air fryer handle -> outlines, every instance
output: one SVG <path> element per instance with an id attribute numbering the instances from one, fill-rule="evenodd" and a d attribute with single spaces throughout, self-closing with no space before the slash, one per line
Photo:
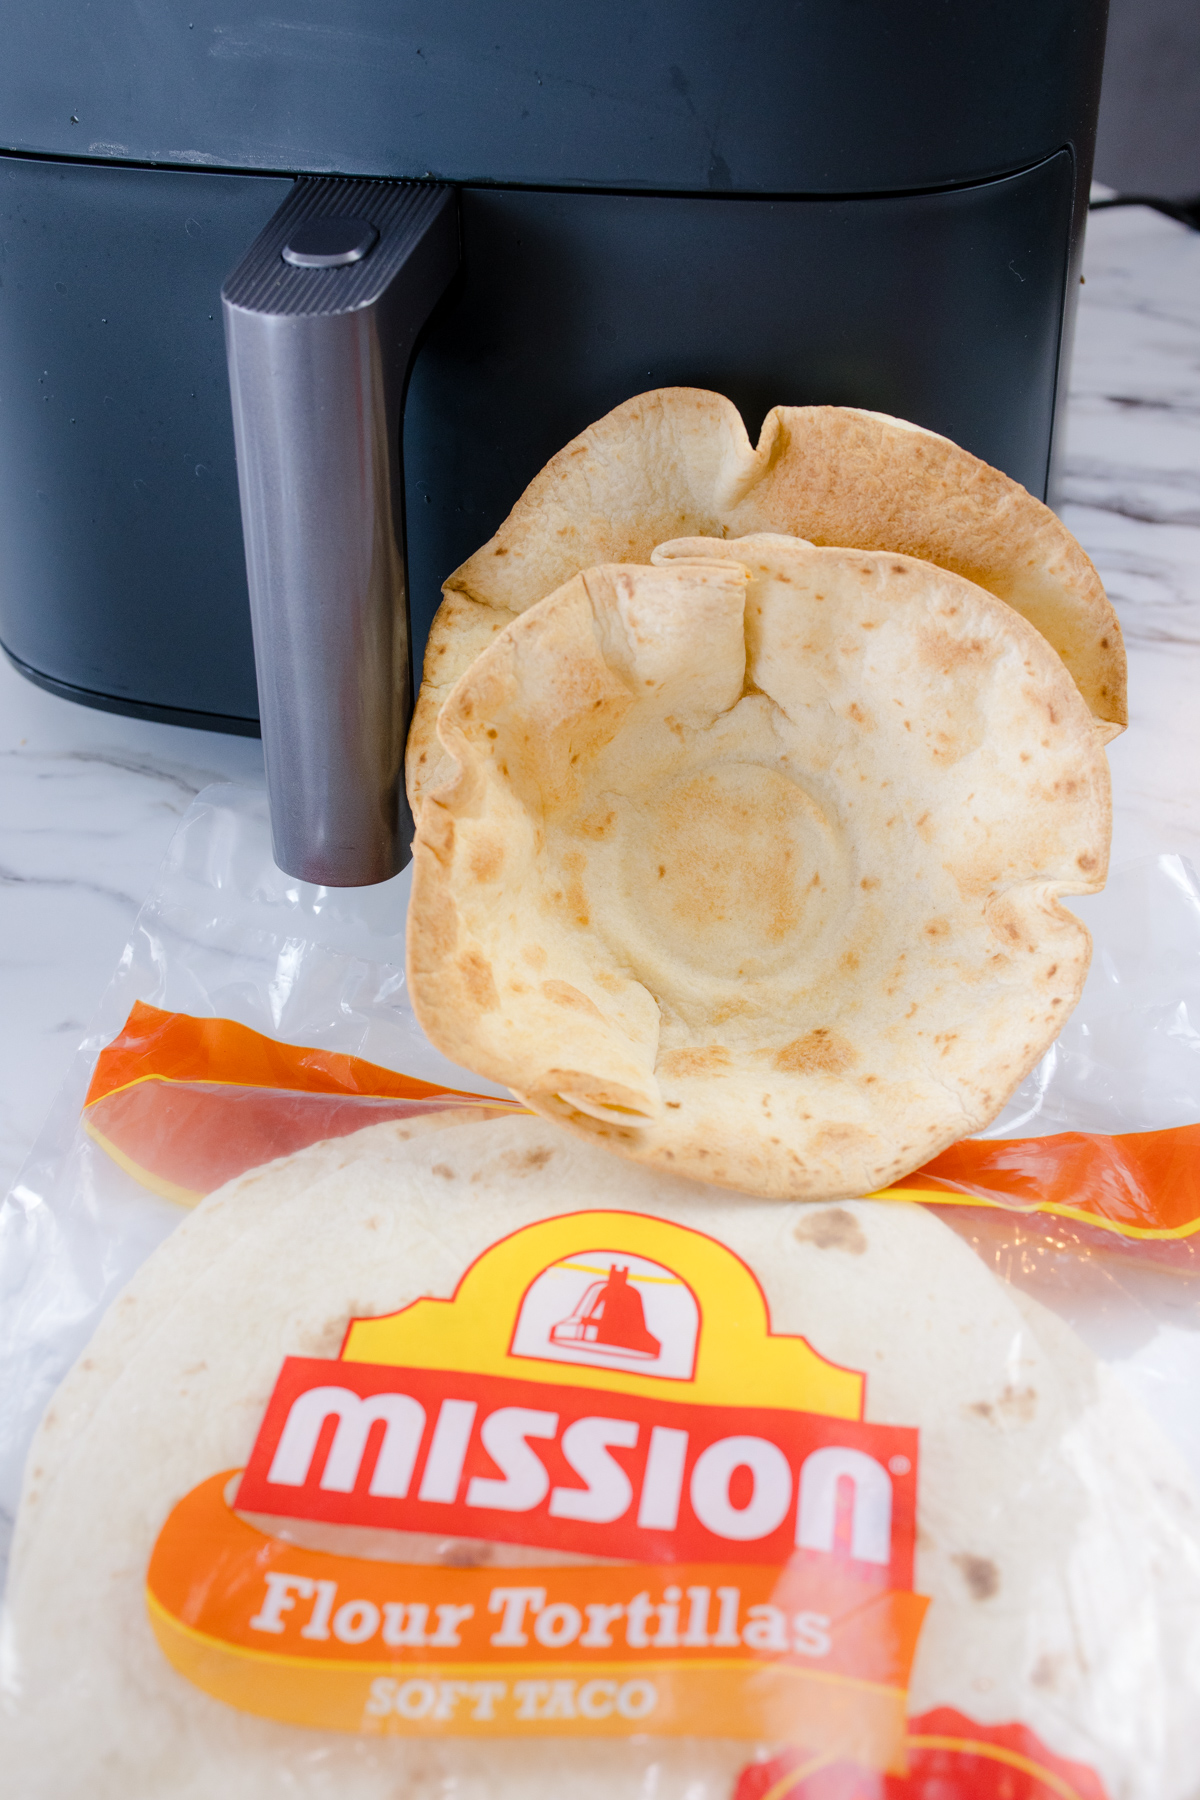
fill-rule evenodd
<path id="1" fill-rule="evenodd" d="M 401 426 L 405 388 L 416 337 L 459 265 L 457 193 L 449 186 L 303 177 L 226 282 L 222 295 L 261 719 L 275 859 L 285 873 L 334 887 L 386 881 L 408 861 L 410 829 L 402 784 L 402 754 L 413 700 L 406 571 Z"/>

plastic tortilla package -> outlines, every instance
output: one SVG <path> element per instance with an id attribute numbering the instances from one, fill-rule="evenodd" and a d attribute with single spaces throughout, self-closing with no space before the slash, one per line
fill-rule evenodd
<path id="1" fill-rule="evenodd" d="M 1194 1663 L 1200 1598 L 1200 1512 L 1181 1460 L 1074 1335 L 1034 1301 L 998 1281 L 949 1228 L 918 1206 L 754 1202 L 625 1165 L 533 1118 L 462 1122 L 460 1113 L 378 1126 L 241 1178 L 204 1202 L 128 1287 L 55 1400 L 32 1453 L 8 1596 L 14 1694 L 4 1762 L 20 1793 L 259 1794 L 297 1790 L 367 1796 L 416 1791 L 726 1794 L 780 1754 L 904 1778 L 910 1718 L 955 1717 L 952 1744 L 1005 1766 L 1016 1721 L 1029 1767 L 1116 1795 L 1189 1795 L 1200 1772 L 1192 1692 L 1164 1675 Z"/>
<path id="2" fill-rule="evenodd" d="M 415 1025 L 400 960 L 408 878 L 359 895 L 304 888 L 273 869 L 262 799 L 220 788 L 200 797 L 178 835 L 78 1063 L 3 1213 L 0 1468 L 15 1526 L 0 1648 L 0 1762 L 5 1800 L 424 1795 L 477 1800 L 529 1792 L 768 1800 L 1194 1800 L 1200 1781 L 1200 1439 L 1191 1399 L 1200 1370 L 1195 1006 L 1200 986 L 1200 891 L 1178 858 L 1132 866 L 1077 905 L 1096 946 L 1083 1001 L 995 1122 L 877 1197 L 816 1203 L 751 1197 L 632 1161 L 524 1111 L 495 1084 L 441 1058 Z"/>

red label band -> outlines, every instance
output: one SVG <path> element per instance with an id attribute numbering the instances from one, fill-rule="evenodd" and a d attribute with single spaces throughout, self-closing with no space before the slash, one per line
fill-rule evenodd
<path id="1" fill-rule="evenodd" d="M 907 1721 L 902 1771 L 882 1772 L 842 1758 L 816 1745 L 788 1750 L 772 1760 L 748 1765 L 738 1779 L 732 1800 L 1107 1800 L 1104 1788 L 1092 1768 L 1052 1753 L 1031 1730 L 1017 1722 L 985 1726 L 950 1708 L 938 1708 Z"/>
<path id="2" fill-rule="evenodd" d="M 917 1455 L 917 1431 L 783 1409 L 686 1403 L 554 1383 L 335 1360 L 287 1358 L 277 1382 L 238 1493 L 238 1510 L 381 1528 L 511 1542 L 643 1563 L 846 1563 L 863 1581 L 899 1590 L 912 1587 Z"/>

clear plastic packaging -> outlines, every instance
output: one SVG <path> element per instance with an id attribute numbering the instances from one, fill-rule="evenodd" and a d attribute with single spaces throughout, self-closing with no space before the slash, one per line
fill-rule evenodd
<path id="1" fill-rule="evenodd" d="M 946 1654 L 943 1627 L 925 1630 L 913 1677 L 905 1744 L 860 1767 L 814 1713 L 807 1747 L 767 1733 L 693 1757 L 638 1725 L 639 1671 L 571 1689 L 600 1710 L 625 1694 L 624 1748 L 595 1750 L 594 1778 L 606 1792 L 742 1800 L 1192 1800 L 1200 1746 L 1174 1714 L 1200 1715 L 1200 1619 L 1175 1615 L 1165 1595 L 1200 1583 L 1200 1429 L 1193 1397 L 1200 1380 L 1200 1182 L 1200 887 L 1182 859 L 1161 856 L 1115 871 L 1104 894 L 1076 904 L 1095 941 L 1088 989 L 1055 1045 L 989 1130 L 883 1196 L 898 1225 L 887 1244 L 932 1243 L 935 1218 L 971 1251 L 960 1272 L 980 1261 L 1000 1282 L 986 1399 L 957 1402 L 953 1418 L 889 1399 L 887 1366 L 870 1365 L 865 1431 L 920 1427 L 922 1464 L 938 1507 L 957 1448 L 986 1427 L 1033 1460 L 1013 1491 L 1016 1518 L 1068 1471 L 1093 1508 L 1063 1527 L 1062 1578 L 1085 1643 L 1126 1634 L 1099 1659 L 1093 1692 L 1073 1696 L 1055 1674 L 1050 1591 L 991 1603 L 1008 1550 L 958 1549 L 940 1574 L 924 1550 L 935 1619 L 953 1619 L 961 1588 L 961 1656 Z M 199 796 L 182 825 L 70 1075 L 0 1217 L 0 1499 L 12 1520 L 29 1443 L 48 1401 L 123 1287 L 207 1190 L 277 1156 L 424 1113 L 513 1104 L 499 1089 L 439 1057 L 419 1031 L 404 993 L 403 940 L 407 877 L 361 893 L 304 887 L 274 868 L 262 796 L 221 786 Z M 276 1783 L 279 1793 L 390 1793 L 387 1759 L 299 1729 Z M 841 1279 L 875 1257 L 871 1205 L 785 1209 L 803 1253 Z M 485 1743 L 459 1755 L 451 1732 L 424 1769 L 394 1764 L 413 1791 L 480 1797 L 520 1783 L 506 1745 L 490 1781 Z M 810 1336 L 834 1368 L 866 1368 L 866 1339 L 841 1338 L 832 1301 L 827 1324 L 788 1320 L 788 1285 L 766 1252 L 745 1252 L 767 1297 L 771 1330 Z M 426 1667 L 380 1676 L 359 1732 L 405 1732 L 444 1700 Z M 587 1717 L 573 1755 L 531 1763 L 528 1783 L 589 1792 Z M 1059 1397 L 1063 1424 L 1033 1451 L 1030 1357 Z M 10 1630 L 0 1661 L 0 1699 L 21 1713 L 22 1645 Z M 661 1353 L 653 1284 L 632 1326 L 635 1359 Z M 738 1208 L 738 1196 L 714 1196 L 708 1231 L 732 1243 Z M 344 1613 L 346 1643 L 387 1609 L 364 1598 Z M 583 1288 L 553 1329 L 602 1314 Z M 990 1669 L 1028 1667 L 1020 1706 Z M 549 1130 L 513 1109 L 513 1146 Z M 679 1631 L 680 1598 L 655 1598 L 663 1630 Z M 670 1243 L 660 1262 L 640 1264 L 643 1282 L 671 1280 Z M 877 1453 L 897 1481 L 910 1460 L 890 1443 Z M 826 1629 L 810 1622 L 791 1652 L 803 1660 Z M 771 1606 L 761 1607 L 744 1643 L 767 1642 Z M 355 1315 L 387 1311 L 386 1299 L 355 1291 Z M 554 1340 L 577 1363 L 583 1325 Z M 900 1228 L 908 1208 L 933 1216 L 926 1225 Z M 581 1608 L 565 1598 L 549 1610 L 568 1622 Z M 693 1573 L 689 1595 L 717 1591 Z M 755 1220 L 775 1203 L 744 1203 Z M 615 1162 L 620 1181 L 644 1180 Z"/>
<path id="2" fill-rule="evenodd" d="M 404 925 L 410 870 L 386 884 L 359 890 L 325 889 L 293 880 L 273 864 L 265 794 L 231 784 L 215 784 L 199 794 L 174 836 L 111 982 L 32 1150 L 0 1212 L 0 1520 L 8 1543 L 29 1439 L 56 1386 L 90 1337 L 99 1318 L 145 1258 L 180 1221 L 180 1208 L 139 1181 L 102 1149 L 83 1126 L 84 1104 L 98 1056 L 120 1033 L 138 1002 L 178 1015 L 232 1020 L 268 1038 L 366 1060 L 456 1092 L 503 1095 L 505 1091 L 449 1063 L 426 1040 L 407 1005 L 404 983 Z M 357 1099 L 355 1128 L 406 1109 L 366 1096 Z M 329 1103 L 297 1093 L 287 1106 L 321 1111 Z"/>

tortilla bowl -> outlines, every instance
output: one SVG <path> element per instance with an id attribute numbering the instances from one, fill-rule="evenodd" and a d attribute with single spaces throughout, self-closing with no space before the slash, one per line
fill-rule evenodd
<path id="1" fill-rule="evenodd" d="M 724 397 L 704 390 L 672 388 L 641 395 L 622 404 L 570 442 L 531 483 L 495 536 L 448 578 L 427 645 L 422 684 L 408 744 L 405 774 L 414 808 L 425 789 L 444 778 L 435 719 L 451 687 L 483 647 L 514 618 L 590 565 L 647 561 L 658 542 L 695 534 L 723 538 L 766 532 L 799 536 L 816 544 L 902 552 L 964 576 L 1005 602 L 1030 622 L 1062 657 L 1107 742 L 1126 724 L 1125 657 L 1119 624 L 1091 560 L 1054 513 L 1017 483 L 942 436 L 886 415 L 846 407 L 776 407 L 767 415 L 757 448 L 751 446 L 737 409 Z"/>
<path id="2" fill-rule="evenodd" d="M 512 1088 L 530 1107 L 635 1159 L 764 1196 L 819 1199 L 876 1191 L 992 1119 L 1053 1038 L 1083 989 L 1091 940 L 1058 898 L 1102 886 L 1111 821 L 1106 759 L 1086 708 L 1057 655 L 1021 617 L 973 584 L 914 559 L 763 537 L 665 544 L 652 565 L 591 569 L 515 620 L 476 660 L 448 697 L 438 730 L 454 778 L 428 794 L 419 814 L 408 930 L 409 993 L 423 1029 L 448 1057 Z"/>

